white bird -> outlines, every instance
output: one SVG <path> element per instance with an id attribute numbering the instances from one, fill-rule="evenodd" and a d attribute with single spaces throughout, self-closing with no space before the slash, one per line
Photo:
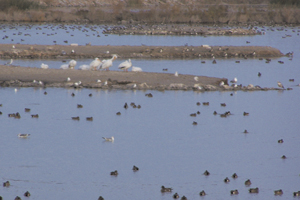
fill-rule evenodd
<path id="1" fill-rule="evenodd" d="M 70 77 L 67 77 L 67 80 L 68 82 L 72 80 L 71 79 Z"/>
<path id="2" fill-rule="evenodd" d="M 38 84 L 43 85 L 43 82 L 41 81 L 38 82 L 40 83 Z"/>
<path id="3" fill-rule="evenodd" d="M 284 87 L 281 82 L 277 81 L 278 88 L 279 87 L 284 89 Z"/>
<path id="4" fill-rule="evenodd" d="M 69 65 L 68 67 L 68 64 L 64 64 L 62 65 L 61 65 L 60 69 L 68 69 Z"/>
<path id="5" fill-rule="evenodd" d="M 20 134 L 22 133 L 18 134 L 18 137 L 22 138 L 26 138 L 31 134 Z"/>
<path id="6" fill-rule="evenodd" d="M 11 65 L 13 63 L 13 59 L 9 59 L 11 60 L 4 64 L 7 65 Z"/>
<path id="7" fill-rule="evenodd" d="M 224 84 L 224 82 L 222 80 L 219 85 L 219 86 L 223 86 Z"/>
<path id="8" fill-rule="evenodd" d="M 109 138 L 102 137 L 105 141 L 112 142 L 114 142 L 114 137 L 112 136 L 113 137 Z"/>
<path id="9" fill-rule="evenodd" d="M 139 67 L 132 66 L 132 71 L 137 72 L 142 72 L 142 69 Z"/>
<path id="10" fill-rule="evenodd" d="M 74 85 L 77 86 L 81 85 L 81 81 L 77 81 L 79 82 L 75 82 Z"/>
<path id="11" fill-rule="evenodd" d="M 90 64 L 91 65 L 89 65 L 91 70 L 95 70 L 99 69 L 99 68 L 102 63 L 100 59 L 99 58 L 95 58 Z"/>
<path id="12" fill-rule="evenodd" d="M 77 63 L 77 61 L 73 60 L 71 60 L 68 65 L 69 70 L 70 69 L 74 69 Z"/>
<path id="13" fill-rule="evenodd" d="M 237 81 L 238 81 L 236 77 L 234 79 L 229 82 L 233 83 L 237 83 Z"/>
<path id="14" fill-rule="evenodd" d="M 79 66 L 79 70 L 90 70 L 90 65 L 88 65 L 84 64 L 84 65 Z"/>
<path id="15" fill-rule="evenodd" d="M 46 64 L 42 63 L 41 66 L 42 69 L 48 69 L 50 67 Z"/>
<path id="16" fill-rule="evenodd" d="M 197 81 L 199 80 L 199 77 L 196 76 L 195 78 L 194 76 L 194 80 Z"/>
<path id="17" fill-rule="evenodd" d="M 101 80 L 99 79 L 98 78 L 97 83 L 101 83 Z"/>
<path id="18" fill-rule="evenodd" d="M 174 75 L 177 77 L 178 77 L 178 72 L 176 71 Z"/>
<path id="19" fill-rule="evenodd" d="M 125 70 L 123 71 L 128 71 L 128 70 L 132 65 L 131 59 L 129 59 L 121 63 L 118 67 L 118 69 Z"/>
<path id="20" fill-rule="evenodd" d="M 113 63 L 113 62 L 117 57 L 117 55 L 112 55 L 114 56 L 110 59 L 103 61 L 102 66 L 101 64 L 100 69 L 106 69 L 106 71 L 109 71 L 109 67 L 111 67 Z"/>

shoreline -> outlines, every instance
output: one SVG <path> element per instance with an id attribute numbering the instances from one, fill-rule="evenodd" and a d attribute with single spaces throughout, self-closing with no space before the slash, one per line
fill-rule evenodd
<path id="1" fill-rule="evenodd" d="M 28 67 L 8 66 L 0 65 L 1 74 L 0 75 L 0 87 L 36 87 L 45 88 L 49 87 L 70 88 L 76 88 L 74 89 L 82 88 L 105 89 L 132 90 L 156 90 L 160 91 L 169 90 L 186 90 L 203 92 L 206 91 L 256 91 L 283 90 L 279 88 L 270 88 L 258 86 L 254 86 L 250 84 L 246 86 L 239 85 L 235 86 L 228 86 L 228 78 L 220 78 L 203 76 L 199 76 L 197 81 L 194 79 L 196 75 L 191 75 L 179 74 L 178 76 L 174 76 L 174 74 L 146 72 L 133 72 L 111 71 L 92 71 L 52 69 L 45 69 Z M 220 82 L 224 82 L 224 85 L 220 86 Z M 70 82 L 66 79 L 70 77 Z M 289 90 L 292 88 L 286 88 Z"/>
<path id="2" fill-rule="evenodd" d="M 144 45 L 138 46 L 112 46 L 108 45 L 104 46 L 98 46 L 88 45 L 82 46 L 77 44 L 63 45 L 36 45 L 14 44 L 0 44 L 0 58 L 5 59 L 11 58 L 36 59 L 42 58 L 61 59 L 91 58 L 93 59 L 97 57 L 103 59 L 111 58 L 112 54 L 117 54 L 119 58 L 136 58 L 167 59 L 186 58 L 190 59 L 197 58 L 230 58 L 234 57 L 239 58 L 259 58 L 280 57 L 285 56 L 279 49 L 267 46 L 210 46 L 206 45 L 196 46 L 148 46 Z"/>

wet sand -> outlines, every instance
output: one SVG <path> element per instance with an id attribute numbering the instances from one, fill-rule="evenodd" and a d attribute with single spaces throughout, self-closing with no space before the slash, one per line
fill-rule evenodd
<path id="1" fill-rule="evenodd" d="M 42 58 L 60 59 L 93 58 L 98 57 L 101 59 L 111 58 L 112 54 L 117 54 L 119 58 L 152 58 L 150 59 L 159 58 L 190 58 L 188 59 L 197 58 L 223 58 L 227 57 L 250 58 L 257 58 L 280 57 L 285 55 L 277 49 L 272 47 L 262 46 L 211 46 L 198 44 L 200 46 L 148 46 L 144 45 L 140 46 L 98 46 L 88 45 L 84 46 L 60 45 L 32 45 L 10 44 L 0 44 L 0 58 L 27 58 L 31 59 Z M 73 49 L 75 53 L 71 53 Z"/>

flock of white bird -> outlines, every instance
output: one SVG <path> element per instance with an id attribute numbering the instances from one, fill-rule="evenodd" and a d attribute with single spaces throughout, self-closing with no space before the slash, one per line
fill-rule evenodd
<path id="1" fill-rule="evenodd" d="M 98 58 L 96 58 L 88 65 L 86 64 L 79 66 L 79 70 L 95 70 L 93 71 L 100 70 L 104 70 L 109 71 L 109 68 L 113 66 L 113 62 L 116 58 L 117 60 L 117 55 L 114 54 L 111 59 L 103 60 L 102 61 Z M 139 67 L 132 66 L 131 58 L 119 64 L 118 69 L 128 72 L 128 69 L 132 67 L 132 71 L 136 72 L 140 72 L 143 70 Z M 60 69 L 75 69 L 76 64 L 77 66 L 77 61 L 73 60 L 72 60 L 67 64 L 65 64 L 61 65 Z M 42 69 L 47 69 L 50 67 L 46 64 L 42 63 L 41 66 Z"/>

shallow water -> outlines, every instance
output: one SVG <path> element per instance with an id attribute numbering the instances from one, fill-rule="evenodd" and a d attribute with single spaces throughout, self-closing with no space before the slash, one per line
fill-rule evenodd
<path id="1" fill-rule="evenodd" d="M 240 59 L 240 64 L 235 63 L 235 59 L 218 59 L 216 64 L 212 64 L 212 60 L 206 59 L 206 64 L 201 64 L 199 59 L 191 60 L 133 60 L 133 65 L 142 67 L 144 71 L 190 74 L 230 78 L 237 77 L 238 83 L 259 85 L 263 87 L 276 87 L 277 81 L 281 81 L 285 87 L 293 87 L 292 91 L 220 92 L 209 92 L 201 93 L 190 91 L 131 91 L 47 88 L 0 88 L 0 112 L 1 141 L 0 150 L 0 166 L 2 183 L 9 180 L 12 185 L 8 188 L 2 187 L 0 195 L 6 199 L 12 199 L 16 196 L 22 196 L 28 190 L 32 195 L 29 199 L 96 199 L 101 195 L 106 199 L 172 199 L 172 195 L 176 192 L 190 199 L 198 199 L 200 191 L 204 190 L 207 194 L 206 199 L 291 199 L 293 192 L 300 190 L 299 123 L 298 103 L 300 99 L 298 85 L 300 72 L 298 64 L 300 58 L 296 35 L 282 39 L 281 35 L 284 31 L 267 31 L 267 35 L 247 37 L 164 37 L 164 41 L 180 45 L 186 43 L 186 38 L 193 39 L 194 45 L 199 39 L 210 45 L 216 44 L 221 45 L 233 42 L 237 45 L 244 45 L 244 41 L 251 39 L 251 45 L 258 44 L 277 47 L 283 52 L 294 51 L 295 55 L 291 61 L 286 57 L 273 59 L 269 64 L 257 59 Z M 101 36 L 101 38 L 118 38 L 114 41 L 119 44 L 125 41 L 136 43 L 141 42 L 139 36 Z M 43 60 L 15 60 L 14 64 L 24 66 L 39 67 Z M 46 60 L 51 68 L 59 68 L 63 61 Z M 123 107 L 125 102 L 141 105 L 141 109 L 129 107 L 126 111 Z M 159 189 L 162 185 L 173 188 L 173 192 L 162 194 Z M 214 110 L 220 113 L 229 111 L 233 114 L 225 118 L 213 114 Z M 8 118 L 8 113 L 21 113 L 21 119 Z M 251 188 L 259 187 L 259 194 L 250 194 L 247 190 Z M 18 133 L 30 133 L 30 137 L 26 139 L 18 138 Z M 283 189 L 284 195 L 276 197 L 273 192 L 278 189 Z M 113 143 L 103 141 L 103 137 L 116 137 Z M 210 101 L 210 106 L 196 105 L 197 101 L 202 102 Z M 239 189 L 239 195 L 230 196 L 230 190 Z M 110 176 L 110 172 L 118 169 L 119 175 L 115 177 Z M 248 188 L 243 183 L 249 178 L 253 184 Z M 85 59 L 78 61 L 78 66 L 90 62 Z M 141 169 L 137 172 L 131 171 L 134 164 Z M 115 61 L 112 71 L 116 69 L 121 60 Z M 202 174 L 206 169 L 212 174 L 206 177 Z M 235 180 L 231 178 L 232 173 L 237 173 L 239 177 Z M 196 117 L 188 116 L 198 111 L 202 113 Z M 30 114 L 40 114 L 38 119 L 31 118 Z M 155 40 L 153 36 L 149 37 L 141 36 L 150 41 Z M 154 95 L 152 99 L 144 95 L 150 92 Z M 80 121 L 70 120 L 75 116 L 80 116 Z M 226 184 L 222 181 L 227 177 L 232 181 Z M 24 108 L 31 108 L 31 113 L 25 113 Z M 281 138 L 285 141 L 282 145 L 276 142 Z M 85 117 L 92 117 L 94 121 L 86 121 Z M 83 104 L 83 109 L 76 108 L 77 104 Z M 250 112 L 249 116 L 243 116 L 243 111 Z M 227 107 L 221 107 L 219 103 L 226 103 Z M 288 159 L 282 160 L 281 155 L 286 155 Z M 289 78 L 294 78 L 296 82 L 289 82 Z M 168 72 L 163 72 L 162 68 L 168 68 Z M 121 116 L 115 115 L 118 111 L 122 112 Z M 195 120 L 199 125 L 191 125 Z M 262 73 L 261 77 L 256 76 L 258 72 Z M 285 64 L 278 64 L 279 59 Z M 247 128 L 248 134 L 242 133 Z M 82 39 L 83 44 L 88 41 Z M 287 32 L 292 31 L 290 27 Z"/>

